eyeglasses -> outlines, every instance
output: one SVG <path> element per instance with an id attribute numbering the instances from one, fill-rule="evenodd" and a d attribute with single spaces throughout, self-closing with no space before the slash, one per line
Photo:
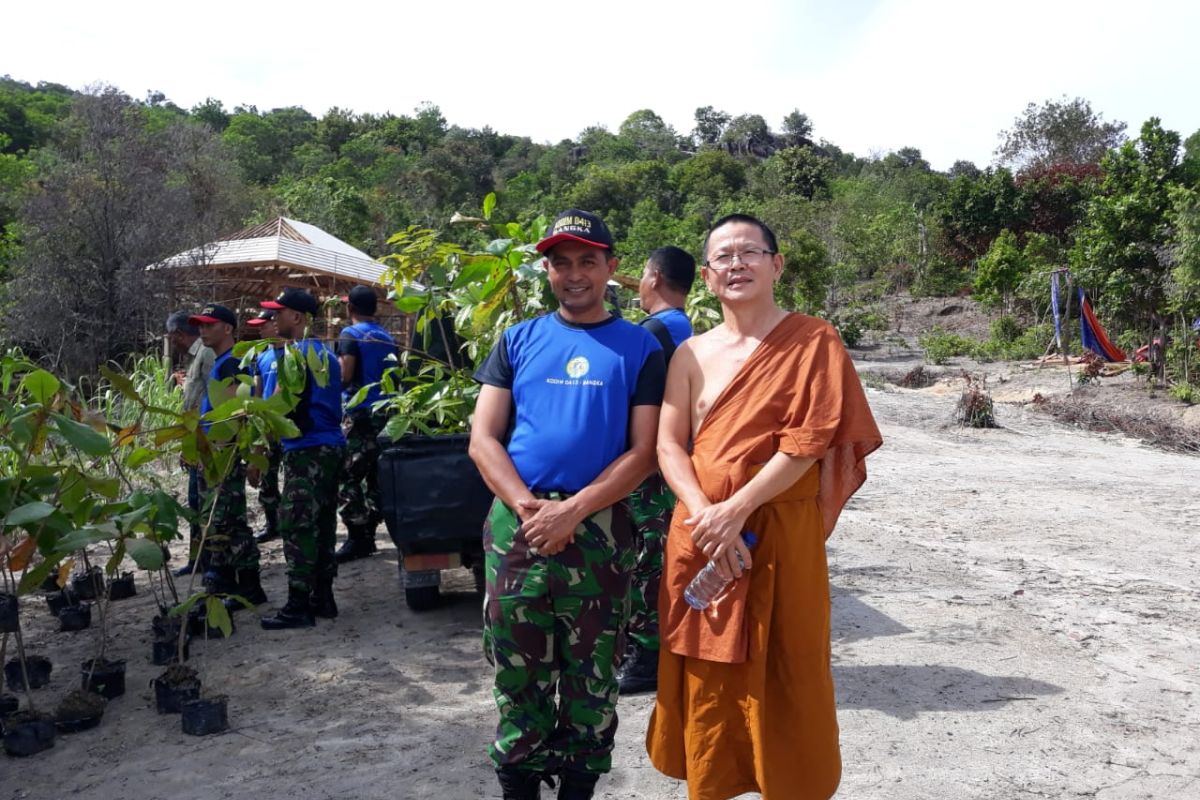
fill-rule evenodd
<path id="1" fill-rule="evenodd" d="M 766 258 L 774 255 L 775 251 L 764 250 L 752 248 L 740 252 L 719 254 L 705 262 L 704 266 L 718 271 L 728 269 L 733 266 L 735 259 L 739 261 L 745 266 L 755 266 L 759 264 Z"/>

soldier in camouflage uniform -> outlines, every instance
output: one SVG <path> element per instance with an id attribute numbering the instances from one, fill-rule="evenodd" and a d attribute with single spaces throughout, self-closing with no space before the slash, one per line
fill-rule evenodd
<path id="1" fill-rule="evenodd" d="M 219 491 L 205 487 L 202 514 L 202 521 L 206 522 L 211 519 L 206 546 L 210 556 L 210 569 L 206 576 L 213 570 L 258 572 L 260 561 L 259 551 L 247 521 L 246 464 L 239 457 L 231 467 L 229 473 L 218 487 Z M 233 591 L 231 586 L 221 591 Z"/>
<path id="2" fill-rule="evenodd" d="M 180 373 L 175 374 L 176 382 L 182 382 L 182 411 L 198 410 L 206 392 L 207 378 L 216 356 L 210 348 L 205 346 L 199 334 L 199 328 L 190 321 L 191 313 L 184 311 L 175 311 L 167 318 L 166 329 L 169 343 L 173 354 L 184 354 L 187 362 L 186 371 L 181 379 Z M 183 577 L 191 573 L 195 567 L 201 535 L 199 520 L 202 504 L 200 470 L 196 465 L 183 463 L 188 476 L 187 503 L 193 517 L 190 523 L 188 564 L 174 571 L 175 577 Z"/>
<path id="3" fill-rule="evenodd" d="M 246 321 L 247 325 L 257 328 L 262 339 L 275 341 L 271 347 L 260 353 L 255 363 L 255 396 L 266 399 L 274 394 L 278 379 L 278 359 L 284 349 L 284 342 L 280 339 L 275 321 L 276 311 L 265 308 L 258 316 Z M 258 497 L 265 519 L 264 529 L 255 535 L 256 542 L 263 543 L 278 538 L 278 512 L 280 501 L 279 476 L 282 457 L 282 450 L 278 442 L 273 442 L 267 451 L 268 468 L 257 481 Z"/>
<path id="4" fill-rule="evenodd" d="M 621 694 L 656 690 L 659 644 L 658 597 L 663 568 L 663 550 L 671 515 L 677 501 L 660 474 L 655 472 L 628 498 L 634 526 L 634 545 L 638 555 L 631 590 L 631 614 L 627 626 L 628 648 L 617 674 Z M 662 347 L 668 367 L 675 348 L 692 335 L 691 324 L 684 310 L 687 296 L 695 280 L 695 259 L 680 248 L 669 246 L 653 250 L 646 263 L 639 286 L 639 300 L 647 315 L 639 324 L 655 336 Z"/>
<path id="5" fill-rule="evenodd" d="M 288 574 L 289 592 L 294 588 L 311 595 L 317 586 L 331 584 L 337 572 L 337 565 L 333 555 L 336 539 L 336 506 L 328 500 L 335 495 L 344 448 L 338 446 L 322 445 L 286 451 L 283 456 L 284 482 L 279 523 Z"/>
<path id="6" fill-rule="evenodd" d="M 616 726 L 617 665 L 624 648 L 623 624 L 628 611 L 630 577 L 635 557 L 625 496 L 651 471 L 665 372 L 661 348 L 652 335 L 604 310 L 605 284 L 616 269 L 611 237 L 601 219 L 572 209 L 560 215 L 538 248 L 546 257 L 547 277 L 560 305 L 558 312 L 521 323 L 505 331 L 475 376 L 482 384 L 472 427 L 471 455 L 496 497 L 485 530 L 485 648 L 496 669 L 494 692 L 500 719 L 490 752 L 506 800 L 537 800 L 543 778 L 561 777 L 560 800 L 591 799 L 599 776 L 609 770 Z"/>
<path id="7" fill-rule="evenodd" d="M 280 336 L 293 341 L 279 357 L 277 392 L 284 393 L 296 402 L 289 416 L 299 430 L 299 436 L 281 440 L 283 478 L 279 522 L 288 574 L 288 602 L 274 615 L 260 619 L 263 629 L 275 630 L 314 626 L 316 617 L 334 618 L 338 613 L 332 588 L 337 569 L 335 557 L 337 484 L 346 443 L 341 431 L 341 375 L 336 356 L 318 340 L 304 338 L 310 319 L 321 307 L 312 295 L 301 289 L 285 289 L 275 301 L 264 301 L 261 306 L 277 311 L 276 324 Z M 316 375 L 310 363 L 319 360 L 324 375 Z"/>
<path id="8" fill-rule="evenodd" d="M 662 576 L 664 543 L 676 500 L 660 474 L 656 472 L 644 481 L 629 497 L 628 504 L 634 531 L 633 544 L 636 556 L 630 591 L 630 612 L 626 626 L 627 646 L 618 676 L 622 693 L 628 694 L 653 689 L 656 681 L 657 653 L 659 648 L 658 595 Z M 641 659 L 649 663 L 640 667 Z"/>
<path id="9" fill-rule="evenodd" d="M 208 562 L 205 566 L 204 585 L 211 593 L 241 596 L 254 605 L 267 601 L 260 582 L 258 548 L 246 518 L 246 464 L 236 455 L 220 484 L 211 487 L 202 482 L 202 504 L 201 523 L 208 526 L 205 544 Z M 208 379 L 208 384 L 199 409 L 202 416 L 236 395 L 240 377 L 246 374 L 232 354 L 237 318 L 231 310 L 218 304 L 208 304 L 201 313 L 190 318 L 190 322 L 198 326 L 203 342 L 216 354 Z M 242 607 L 237 601 L 227 599 L 226 604 L 232 611 Z M 206 421 L 201 423 L 206 433 L 211 430 L 213 423 Z M 214 446 L 234 446 L 213 442 Z"/>
<path id="10" fill-rule="evenodd" d="M 380 381 L 386 369 L 396 366 L 399 353 L 392 336 L 376 321 L 377 299 L 375 291 L 368 286 L 354 286 L 345 298 L 351 323 L 341 331 L 337 345 L 337 352 L 343 378 L 345 415 L 343 430 L 347 440 L 347 457 L 344 465 L 339 498 L 342 519 L 347 529 L 347 539 L 337 553 L 338 562 L 343 563 L 376 553 L 375 530 L 381 518 L 377 468 L 380 451 L 378 438 L 386 422 L 385 413 L 374 411 L 374 405 L 383 398 Z M 353 398 L 365 386 L 368 393 L 359 403 L 351 405 Z"/>

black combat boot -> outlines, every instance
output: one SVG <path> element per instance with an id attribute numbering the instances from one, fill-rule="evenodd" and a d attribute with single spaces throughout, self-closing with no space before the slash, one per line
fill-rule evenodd
<path id="1" fill-rule="evenodd" d="M 542 778 L 539 773 L 509 767 L 497 768 L 497 776 L 503 792 L 503 800 L 540 800 L 540 789 Z"/>
<path id="2" fill-rule="evenodd" d="M 621 695 L 655 691 L 657 687 L 658 650 L 650 650 L 635 644 L 631 644 L 621 665 L 616 674 Z"/>
<path id="3" fill-rule="evenodd" d="M 244 599 L 253 606 L 257 606 L 267 602 L 267 595 L 261 585 L 260 574 L 258 569 L 238 570 L 236 574 L 236 587 L 232 593 Z M 245 605 L 232 597 L 227 597 L 224 603 L 231 612 L 243 609 Z"/>
<path id="4" fill-rule="evenodd" d="M 561 774 L 561 782 L 557 796 L 558 800 L 591 800 L 600 774 L 564 769 Z"/>
<path id="5" fill-rule="evenodd" d="M 266 630 L 278 630 L 307 627 L 313 627 L 315 623 L 309 598 L 310 593 L 308 589 L 289 585 L 287 603 L 274 616 L 261 618 L 261 627 Z"/>
<path id="6" fill-rule="evenodd" d="M 310 603 L 313 615 L 321 618 L 332 619 L 338 617 L 338 609 L 334 598 L 332 578 L 316 578 L 314 584 L 314 588 L 310 596 Z"/>
<path id="7" fill-rule="evenodd" d="M 335 553 L 336 562 L 340 564 L 367 557 L 377 552 L 374 529 L 356 527 L 350 527 L 347 538 Z"/>
<path id="8" fill-rule="evenodd" d="M 208 593 L 216 595 L 230 595 L 237 593 L 236 572 L 232 567 L 223 566 L 219 567 L 214 566 L 204 570 L 202 577 L 202 585 Z"/>
<path id="9" fill-rule="evenodd" d="M 279 537 L 277 526 L 277 509 L 273 508 L 268 509 L 264 507 L 264 514 L 266 522 L 264 529 L 254 536 L 256 543 L 263 543 Z"/>

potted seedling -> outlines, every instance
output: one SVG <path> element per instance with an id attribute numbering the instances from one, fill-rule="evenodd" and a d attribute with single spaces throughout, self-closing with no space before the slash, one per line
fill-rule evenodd
<path id="1" fill-rule="evenodd" d="M 394 252 L 382 259 L 388 268 L 384 279 L 392 285 L 391 296 L 400 311 L 413 315 L 414 332 L 401 364 L 386 372 L 380 384 L 385 396 L 376 406 L 389 416 L 381 441 L 380 472 L 381 504 L 388 530 L 402 556 L 401 575 L 407 605 L 415 611 L 437 606 L 441 569 L 462 565 L 472 569 L 479 589 L 483 583 L 482 527 L 492 496 L 467 453 L 469 421 L 479 389 L 472 377 L 473 365 L 483 362 L 505 327 L 556 307 L 535 246 L 547 222 L 543 217 L 523 226 L 515 222 L 494 224 L 495 194 L 486 196 L 480 218 L 457 217 L 452 221 L 475 225 L 491 241 L 475 251 L 444 241 L 432 230 L 411 227 L 388 240 Z M 351 402 L 365 398 L 367 386 Z"/>

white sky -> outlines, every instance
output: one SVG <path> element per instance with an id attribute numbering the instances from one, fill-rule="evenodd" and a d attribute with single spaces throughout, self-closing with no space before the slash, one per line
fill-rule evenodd
<path id="1" fill-rule="evenodd" d="M 862 156 L 915 146 L 940 170 L 960 158 L 990 164 L 999 135 L 1030 102 L 1082 95 L 1108 120 L 1125 121 L 1132 136 L 1150 115 L 1186 137 L 1200 128 L 1200 3 L 1195 0 L 1071 0 L 753 0 L 674 3 L 622 0 L 573 5 L 531 0 L 372 3 L 355 0 L 321 4 L 215 0 L 188 4 L 122 1 L 72 2 L 6 4 L 0 72 L 28 82 L 51 81 L 77 88 L 107 82 L 138 98 L 155 89 L 186 109 L 208 97 L 261 109 L 299 104 L 318 116 L 333 105 L 358 111 L 409 113 L 422 101 L 434 102 L 450 123 L 558 142 L 595 123 L 615 130 L 630 112 L 651 108 L 682 133 L 692 130 L 694 109 L 708 104 L 732 114 L 760 113 L 774 129 L 796 107 L 813 119 L 816 135 Z"/>

